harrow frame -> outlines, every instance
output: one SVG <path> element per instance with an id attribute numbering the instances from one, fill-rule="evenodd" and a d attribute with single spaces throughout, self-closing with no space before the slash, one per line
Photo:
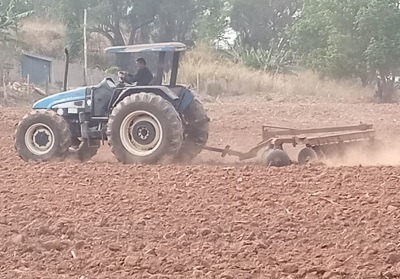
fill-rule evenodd
<path id="1" fill-rule="evenodd" d="M 374 140 L 376 135 L 373 125 L 360 123 L 360 125 L 305 129 L 295 129 L 291 128 L 267 125 L 262 125 L 262 141 L 247 152 L 242 152 L 234 150 L 228 144 L 224 149 L 215 147 L 207 146 L 204 149 L 208 151 L 221 153 L 221 157 L 232 156 L 238 157 L 240 161 L 248 160 L 257 157 L 260 151 L 264 149 L 271 150 L 279 149 L 282 150 L 285 144 L 290 144 L 294 147 L 301 145 L 306 147 L 315 149 L 319 147 L 323 147 L 363 141 Z"/>

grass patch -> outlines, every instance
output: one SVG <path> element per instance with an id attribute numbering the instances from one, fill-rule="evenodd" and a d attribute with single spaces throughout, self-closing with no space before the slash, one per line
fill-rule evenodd
<path id="1" fill-rule="evenodd" d="M 221 96 L 265 95 L 267 98 L 284 101 L 311 100 L 333 100 L 353 101 L 369 99 L 373 96 L 373 89 L 362 87 L 357 81 L 339 81 L 326 79 L 322 79 L 316 74 L 310 71 L 302 71 L 297 73 L 297 75 L 284 75 L 278 74 L 274 75 L 238 64 L 223 58 L 210 48 L 203 46 L 199 47 L 186 53 L 181 64 L 179 78 L 181 83 L 193 85 L 200 94 L 216 97 Z"/>

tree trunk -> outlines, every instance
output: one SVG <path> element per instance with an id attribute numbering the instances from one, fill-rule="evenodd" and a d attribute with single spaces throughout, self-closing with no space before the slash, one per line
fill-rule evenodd
<path id="1" fill-rule="evenodd" d="M 170 19 L 164 19 L 160 21 L 162 22 L 162 25 L 161 27 L 160 42 L 166 42 L 173 41 L 175 31 L 174 20 Z"/>
<path id="2" fill-rule="evenodd" d="M 393 100 L 395 89 L 394 77 L 389 77 L 390 71 L 389 71 L 381 69 L 378 70 L 379 76 L 379 78 L 377 84 L 377 95 L 381 102 L 386 103 L 394 102 L 393 101 Z"/>
<path id="3" fill-rule="evenodd" d="M 360 77 L 361 81 L 363 87 L 367 87 L 369 83 L 368 80 L 369 79 L 365 76 L 362 76 Z"/>

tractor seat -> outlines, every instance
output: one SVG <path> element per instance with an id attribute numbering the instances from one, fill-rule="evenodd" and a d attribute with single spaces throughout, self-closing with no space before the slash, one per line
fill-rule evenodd
<path id="1" fill-rule="evenodd" d="M 148 85 L 150 86 L 154 86 L 155 84 L 155 77 L 153 77 L 151 81 L 150 81 Z"/>

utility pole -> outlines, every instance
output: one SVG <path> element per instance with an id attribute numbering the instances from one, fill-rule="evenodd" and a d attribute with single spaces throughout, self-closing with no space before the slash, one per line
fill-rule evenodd
<path id="1" fill-rule="evenodd" d="M 87 60 L 87 9 L 85 9 L 84 12 L 84 33 L 83 31 L 84 39 L 84 84 L 86 87 L 87 83 L 87 68 L 88 64 Z"/>

